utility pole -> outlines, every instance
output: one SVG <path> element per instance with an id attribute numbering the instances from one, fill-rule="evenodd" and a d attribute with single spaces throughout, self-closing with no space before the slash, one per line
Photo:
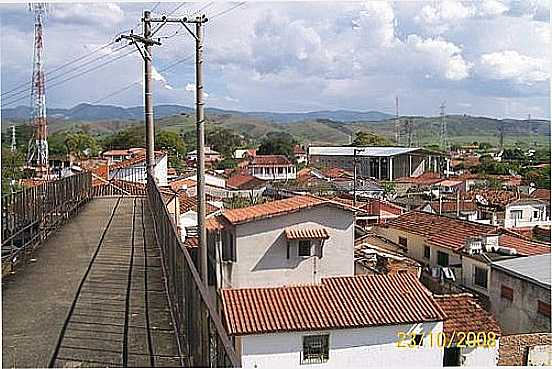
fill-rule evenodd
<path id="1" fill-rule="evenodd" d="M 395 141 L 398 146 L 400 145 L 400 131 L 401 129 L 399 119 L 399 98 L 397 95 L 395 98 L 395 109 L 396 107 L 395 116 Z"/>
<path id="2" fill-rule="evenodd" d="M 407 145 L 408 147 L 412 147 L 413 139 L 413 123 L 412 119 L 408 119 L 406 122 L 407 136 Z"/>
<path id="3" fill-rule="evenodd" d="M 502 151 L 504 148 L 504 122 L 501 122 L 500 124 L 500 128 L 499 145 L 499 146 Z"/>
<path id="4" fill-rule="evenodd" d="M 354 175 L 353 184 L 353 207 L 356 207 L 356 202 L 357 176 L 357 154 L 362 152 L 366 149 L 359 149 L 355 147 L 353 153 L 353 167 L 354 165 L 353 172 L 353 177 Z"/>
<path id="5" fill-rule="evenodd" d="M 445 114 L 446 103 L 444 100 L 440 106 L 440 115 L 441 119 L 440 126 L 440 141 L 441 147 L 445 150 L 446 150 L 448 145 L 447 138 L 447 127 L 446 123 Z"/>
<path id="6" fill-rule="evenodd" d="M 154 172 L 155 161 L 154 150 L 154 132 L 153 109 L 152 82 L 152 45 L 161 45 L 160 41 L 152 39 L 153 34 L 151 30 L 151 25 L 152 21 L 150 11 L 144 11 L 144 15 L 142 19 L 143 27 L 143 36 L 135 35 L 132 30 L 130 35 L 121 35 L 115 40 L 118 42 L 124 39 L 135 45 L 140 53 L 144 61 L 144 103 L 145 113 L 146 135 L 146 166 L 148 181 L 155 181 Z M 143 49 L 139 46 L 142 45 Z"/>
<path id="7" fill-rule="evenodd" d="M 16 149 L 16 136 L 15 125 L 12 125 L 11 128 L 11 152 L 14 153 L 15 153 Z"/>

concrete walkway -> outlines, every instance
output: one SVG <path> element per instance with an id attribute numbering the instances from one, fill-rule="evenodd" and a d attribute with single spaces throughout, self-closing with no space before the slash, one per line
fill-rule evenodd
<path id="1" fill-rule="evenodd" d="M 110 367 L 123 366 L 138 367 L 161 366 L 179 366 L 180 362 L 164 289 L 158 248 L 155 244 L 147 202 L 143 198 L 93 199 L 77 216 L 44 244 L 35 257 L 37 261 L 20 270 L 17 275 L 4 281 L 2 286 L 3 302 L 2 307 L 3 367 L 44 367 L 52 364 L 57 367 Z"/>

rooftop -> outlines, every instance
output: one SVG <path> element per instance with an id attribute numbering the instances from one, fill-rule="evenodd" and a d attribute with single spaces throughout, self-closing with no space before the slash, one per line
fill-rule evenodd
<path id="1" fill-rule="evenodd" d="M 459 207 L 460 212 L 473 212 L 477 211 L 477 204 L 472 201 L 460 201 L 458 207 L 456 201 L 443 201 L 440 205 L 438 201 L 435 202 L 430 202 L 429 204 L 434 212 L 439 213 L 440 209 L 444 213 L 455 213 Z"/>
<path id="2" fill-rule="evenodd" d="M 465 293 L 460 294 L 446 295 L 434 295 L 435 299 L 445 313 L 447 317 L 444 322 L 443 332 L 449 336 L 452 336 L 453 332 L 493 332 L 500 336 L 501 330 L 495 318 L 478 304 L 476 300 L 471 294 Z"/>
<path id="3" fill-rule="evenodd" d="M 265 181 L 258 178 L 250 175 L 245 175 L 239 174 L 231 177 L 227 179 L 226 183 L 227 187 L 239 190 L 247 190 L 260 188 L 265 186 Z"/>
<path id="4" fill-rule="evenodd" d="M 285 166 L 292 165 L 292 163 L 288 160 L 286 156 L 282 155 L 257 155 L 251 160 L 250 165 L 256 166 L 255 165 L 259 166 L 272 165 L 281 165 Z"/>
<path id="5" fill-rule="evenodd" d="M 354 156 L 354 151 L 355 149 L 363 151 L 357 151 L 357 156 L 376 157 L 386 157 L 399 155 L 414 152 L 422 149 L 419 148 L 391 147 L 364 147 L 342 146 L 312 146 L 308 148 L 309 152 L 309 155 L 332 156 Z"/>
<path id="6" fill-rule="evenodd" d="M 323 278 L 320 285 L 310 285 L 283 287 L 240 289 L 222 289 L 223 310 L 225 322 L 230 335 L 241 335 L 296 331 L 305 331 L 327 329 L 340 329 L 437 321 L 441 321 L 446 317 L 441 308 L 415 276 L 405 273 L 389 276 L 362 276 Z"/>
<path id="7" fill-rule="evenodd" d="M 541 255 L 536 255 L 493 262 L 492 267 L 503 271 L 507 273 L 512 274 L 521 278 L 529 280 L 549 289 L 551 288 L 551 276 L 550 272 L 551 268 L 551 254 L 543 254 Z"/>

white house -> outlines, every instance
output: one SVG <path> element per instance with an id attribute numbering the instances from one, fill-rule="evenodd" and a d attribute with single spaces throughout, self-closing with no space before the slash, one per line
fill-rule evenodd
<path id="1" fill-rule="evenodd" d="M 547 204 L 545 201 L 537 199 L 519 199 L 508 204 L 505 209 L 505 215 L 504 224 L 505 228 L 518 228 L 540 226 L 550 226 L 552 223 L 550 219 L 550 214 L 547 214 Z"/>
<path id="2" fill-rule="evenodd" d="M 130 159 L 117 162 L 109 166 L 109 179 L 117 179 L 134 182 L 145 183 L 147 179 L 146 161 L 145 156 L 137 156 Z M 155 152 L 154 176 L 159 186 L 166 186 L 168 183 L 168 177 L 167 173 L 168 165 L 168 159 L 167 154 L 160 152 Z"/>
<path id="3" fill-rule="evenodd" d="M 311 196 L 294 197 L 239 209 L 224 210 L 222 214 L 207 220 L 209 248 L 218 255 L 216 269 L 218 286 L 234 288 L 294 285 L 300 283 L 318 283 L 322 277 L 335 276 L 350 276 L 354 274 L 354 232 L 355 216 L 351 208 L 336 202 Z"/>
<path id="4" fill-rule="evenodd" d="M 247 166 L 247 170 L 249 174 L 263 180 L 291 180 L 296 179 L 296 166 L 288 160 L 284 155 L 256 155 L 249 163 Z"/>
<path id="5" fill-rule="evenodd" d="M 308 364 L 321 368 L 373 367 L 377 368 L 411 366 L 426 367 L 443 366 L 443 350 L 435 344 L 431 345 L 429 337 L 442 334 L 445 315 L 439 305 L 416 277 L 408 273 L 393 275 L 384 275 L 322 278 L 321 284 L 284 287 L 237 289 L 221 289 L 224 318 L 228 333 L 235 338 L 235 347 L 244 368 L 298 368 Z"/>

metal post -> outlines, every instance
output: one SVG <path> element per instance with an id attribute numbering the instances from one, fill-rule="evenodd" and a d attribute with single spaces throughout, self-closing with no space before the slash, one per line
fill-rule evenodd
<path id="1" fill-rule="evenodd" d="M 354 178 L 353 183 L 353 206 L 356 207 L 356 192 L 357 172 L 357 150 L 358 149 L 354 148 L 353 165 L 354 168 L 353 169 Z"/>
<path id="2" fill-rule="evenodd" d="M 144 85 L 145 121 L 146 125 L 146 167 L 148 178 L 154 180 L 154 167 L 155 163 L 154 150 L 154 131 L 153 110 L 152 87 L 152 46 L 149 42 L 145 42 L 144 45 L 145 52 L 144 59 L 145 64 L 144 73 L 145 80 Z M 149 40 L 151 37 L 150 11 L 144 11 L 143 25 L 144 39 Z"/>
<path id="3" fill-rule="evenodd" d="M 203 23 L 201 18 L 197 16 L 196 21 L 196 100 L 197 141 L 197 191 L 199 243 L 201 264 L 201 275 L 205 285 L 208 286 L 208 259 L 207 240 L 205 220 L 206 217 L 205 182 L 204 129 L 204 113 L 203 90 L 203 27 Z"/>

